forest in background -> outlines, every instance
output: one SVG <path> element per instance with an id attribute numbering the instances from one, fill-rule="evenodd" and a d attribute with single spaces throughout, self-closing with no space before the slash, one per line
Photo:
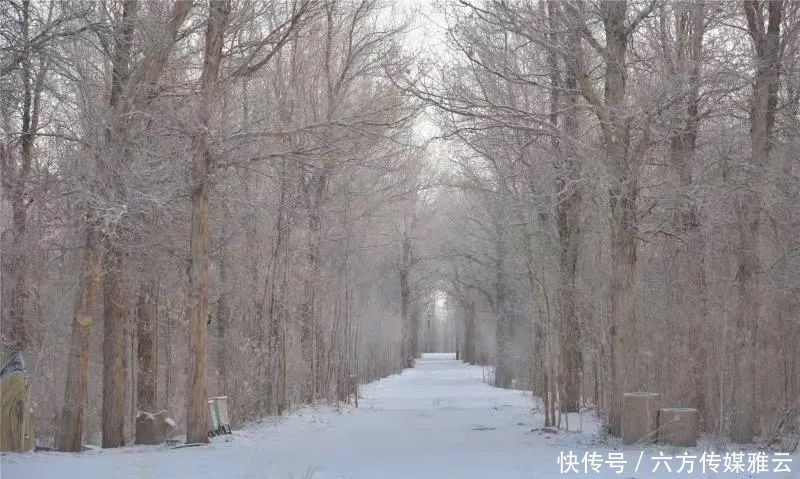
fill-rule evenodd
<path id="1" fill-rule="evenodd" d="M 359 384 L 397 372 L 424 350 L 453 345 L 467 362 L 493 366 L 495 386 L 532 390 L 548 425 L 561 426 L 562 413 L 583 410 L 599 414 L 612 436 L 620 433 L 621 394 L 633 390 L 656 390 L 671 404 L 699 408 L 705 433 L 739 442 L 773 444 L 794 431 L 800 411 L 800 193 L 798 142 L 800 94 L 800 1 L 541 0 L 410 3 L 373 0 L 54 1 L 0 0 L 0 172 L 2 176 L 2 352 L 22 351 L 28 364 L 38 441 L 62 450 L 79 450 L 84 442 L 115 448 L 131 440 L 136 411 L 168 410 L 189 442 L 207 441 L 206 396 L 228 395 L 235 425 L 318 401 L 350 401 Z"/>

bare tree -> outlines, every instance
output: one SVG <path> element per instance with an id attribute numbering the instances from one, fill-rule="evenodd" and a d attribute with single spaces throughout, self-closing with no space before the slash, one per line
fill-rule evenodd
<path id="1" fill-rule="evenodd" d="M 209 241 L 210 237 L 209 206 L 210 174 L 213 167 L 213 157 L 211 139 L 212 118 L 219 103 L 220 87 L 219 81 L 225 32 L 230 8 L 227 0 L 211 0 L 209 4 L 209 13 L 205 38 L 205 49 L 200 86 L 200 105 L 197 129 L 192 134 L 192 223 L 190 241 L 189 284 L 190 293 L 189 310 L 190 327 L 189 334 L 189 348 L 191 359 L 189 366 L 190 384 L 187 412 L 187 442 L 196 443 L 208 442 L 206 390 L 207 372 L 207 331 L 209 276 Z"/>
<path id="2" fill-rule="evenodd" d="M 25 301 L 27 296 L 26 273 L 26 257 L 23 247 L 28 226 L 27 211 L 32 199 L 30 191 L 30 180 L 35 152 L 35 142 L 41 114 L 41 97 L 47 72 L 47 55 L 33 44 L 31 25 L 36 18 L 38 11 L 26 1 L 14 8 L 19 17 L 21 47 L 17 58 L 22 91 L 20 132 L 18 136 L 18 146 L 12 143 L 0 145 L 0 170 L 4 196 L 10 202 L 12 222 L 11 229 L 3 234 L 2 277 L 2 320 L 7 333 L 3 335 L 3 346 L 16 350 L 24 350 L 28 342 L 25 320 Z M 7 125 L 3 125 L 3 129 L 10 133 Z M 48 28 L 49 18 L 44 21 Z M 18 159 L 14 152 L 18 148 Z M 12 64 L 8 68 L 17 67 Z"/>
<path id="3" fill-rule="evenodd" d="M 731 436 L 736 442 L 751 442 L 755 434 L 756 410 L 755 358 L 756 328 L 761 312 L 759 286 L 759 276 L 758 242 L 761 211 L 761 181 L 758 174 L 749 173 L 751 169 L 764 170 L 769 161 L 781 67 L 781 26 L 784 9 L 784 1 L 768 1 L 765 19 L 762 3 L 746 1 L 742 4 L 747 21 L 748 31 L 753 41 L 756 67 L 750 113 L 751 166 L 746 174 L 749 185 L 738 193 L 735 200 L 739 231 L 736 280 L 738 292 L 738 304 L 736 316 L 736 328 L 737 346 L 740 352 L 735 358 L 735 368 L 738 384 L 733 395 L 733 420 L 731 426 Z"/>

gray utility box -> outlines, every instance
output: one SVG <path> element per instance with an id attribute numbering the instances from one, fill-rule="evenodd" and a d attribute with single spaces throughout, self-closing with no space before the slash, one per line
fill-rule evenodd
<path id="1" fill-rule="evenodd" d="M 227 405 L 227 396 L 220 396 L 216 397 L 208 398 L 209 418 L 209 436 L 214 436 L 224 434 L 231 434 L 231 429 Z"/>

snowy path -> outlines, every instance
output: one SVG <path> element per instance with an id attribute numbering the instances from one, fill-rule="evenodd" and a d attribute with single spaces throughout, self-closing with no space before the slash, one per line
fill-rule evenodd
<path id="1" fill-rule="evenodd" d="M 605 466 L 599 473 L 562 475 L 556 462 L 560 451 L 594 451 L 605 455 L 614 448 L 592 445 L 593 435 L 586 433 L 547 434 L 531 430 L 541 426 L 541 416 L 532 414 L 532 398 L 519 392 L 493 388 L 482 382 L 482 369 L 434 356 L 418 362 L 417 368 L 363 387 L 360 408 L 340 413 L 326 408 L 306 409 L 297 414 L 236 432 L 228 441 L 217 439 L 210 446 L 175 450 L 164 447 L 134 447 L 111 451 L 97 451 L 80 455 L 51 453 L 4 455 L 2 459 L 2 479 L 75 478 L 167 479 L 174 478 L 316 478 L 403 479 L 432 478 L 555 478 L 576 477 L 665 478 L 686 477 L 686 474 L 651 474 L 652 464 L 633 474 L 633 464 L 620 476 Z M 798 459 L 796 455 L 789 474 L 762 473 L 752 477 L 761 478 L 800 479 Z M 635 463 L 640 450 L 621 449 L 630 463 Z M 645 457 L 656 454 L 657 449 L 647 449 Z M 707 477 L 740 477 L 734 474 Z"/>

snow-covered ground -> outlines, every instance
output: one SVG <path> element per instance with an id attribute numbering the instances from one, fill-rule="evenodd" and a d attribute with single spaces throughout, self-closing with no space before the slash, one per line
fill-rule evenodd
<path id="1" fill-rule="evenodd" d="M 676 472 L 682 461 L 673 457 L 685 451 L 653 446 L 642 450 L 600 441 L 588 416 L 569 418 L 572 430 L 582 425 L 583 432 L 548 433 L 540 430 L 542 417 L 536 412 L 531 396 L 518 391 L 496 389 L 483 382 L 485 370 L 456 361 L 447 355 L 427 355 L 415 368 L 363 387 L 360 408 L 337 411 L 331 408 L 306 408 L 291 416 L 254 425 L 224 438 L 215 438 L 210 446 L 175 449 L 164 447 L 135 447 L 78 454 L 40 453 L 2 455 L 1 479 L 76 478 L 130 479 L 231 478 L 357 478 L 361 479 L 478 478 L 553 478 L 576 477 L 662 478 L 687 477 L 686 471 Z M 800 457 L 790 455 L 789 473 L 774 472 L 774 455 L 770 454 L 766 463 L 771 472 L 723 474 L 723 461 L 718 468 L 720 474 L 702 474 L 700 460 L 702 448 L 687 451 L 697 456 L 692 477 L 739 477 L 800 479 Z M 583 473 L 582 455 L 594 452 L 605 461 L 610 453 L 623 453 L 627 462 L 620 475 L 605 462 L 597 472 Z M 562 473 L 558 457 L 574 452 L 578 472 Z M 670 473 L 661 465 L 656 473 L 651 472 L 656 463 L 649 458 L 661 452 L 672 457 Z"/>

